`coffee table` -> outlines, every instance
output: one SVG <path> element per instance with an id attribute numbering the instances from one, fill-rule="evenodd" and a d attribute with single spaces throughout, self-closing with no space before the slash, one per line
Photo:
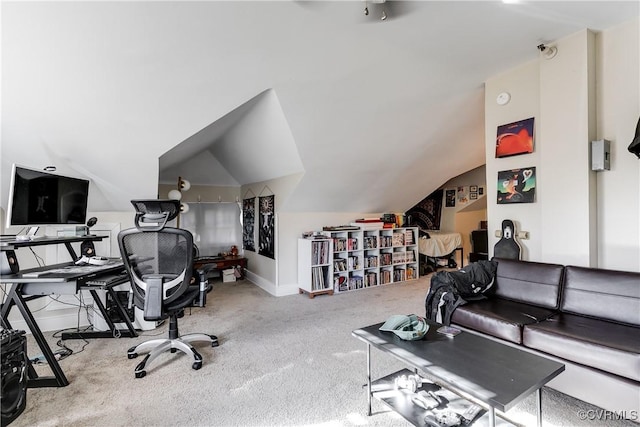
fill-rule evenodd
<path id="1" fill-rule="evenodd" d="M 537 414 L 538 426 L 542 424 L 541 388 L 566 369 L 563 364 L 498 342 L 466 331 L 450 338 L 435 331 L 442 325 L 426 320 L 430 327 L 424 339 L 416 341 L 404 341 L 391 332 L 379 331 L 380 323 L 355 330 L 351 334 L 367 344 L 367 371 L 368 415 L 371 415 L 371 399 L 376 396 L 414 425 L 426 426 L 424 418 L 426 410 L 417 411 L 413 408 L 406 409 L 406 399 L 394 407 L 391 399 L 384 399 L 372 391 L 371 366 L 371 346 L 393 356 L 415 370 L 433 378 L 444 387 L 470 400 L 478 402 L 487 407 L 488 423 L 491 427 L 495 426 L 495 408 L 504 413 L 533 393 L 537 396 Z M 393 374 L 380 380 L 388 383 Z"/>

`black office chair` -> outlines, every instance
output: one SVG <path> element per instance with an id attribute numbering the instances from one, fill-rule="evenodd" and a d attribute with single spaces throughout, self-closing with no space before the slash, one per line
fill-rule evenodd
<path id="1" fill-rule="evenodd" d="M 196 370 L 202 367 L 202 357 L 190 343 L 197 341 L 210 342 L 212 347 L 218 346 L 217 336 L 198 333 L 179 336 L 177 319 L 183 316 L 185 308 L 191 306 L 204 306 L 206 302 L 206 295 L 210 288 L 206 276 L 206 268 L 197 272 L 197 278 L 193 273 L 193 235 L 187 230 L 167 227 L 166 223 L 176 217 L 179 211 L 179 202 L 172 200 L 132 200 L 136 210 L 135 223 L 136 227 L 121 231 L 118 235 L 119 246 L 124 265 L 130 278 L 134 304 L 144 312 L 144 319 L 150 322 L 169 318 L 169 339 L 156 339 L 144 342 L 128 349 L 128 359 L 136 358 L 139 353 L 149 352 L 142 362 L 135 367 L 135 378 L 143 378 L 146 374 L 145 366 L 166 350 L 173 352 L 179 350 L 193 357 L 192 369 Z"/>

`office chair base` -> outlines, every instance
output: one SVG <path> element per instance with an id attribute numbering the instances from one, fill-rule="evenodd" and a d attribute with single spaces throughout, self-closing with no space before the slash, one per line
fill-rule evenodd
<path id="1" fill-rule="evenodd" d="M 193 333 L 174 339 L 157 339 L 144 342 L 129 349 L 127 355 L 129 359 L 137 358 L 140 353 L 148 352 L 142 362 L 135 367 L 135 378 L 143 378 L 146 374 L 146 366 L 162 353 L 168 350 L 172 352 L 179 350 L 188 355 L 192 355 L 193 359 L 192 369 L 197 370 L 202 367 L 202 357 L 190 343 L 203 341 L 210 342 L 212 347 L 217 347 L 219 344 L 216 336 L 199 333 Z"/>

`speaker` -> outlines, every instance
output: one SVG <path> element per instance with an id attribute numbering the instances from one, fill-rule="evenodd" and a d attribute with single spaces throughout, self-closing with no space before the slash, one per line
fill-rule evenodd
<path id="1" fill-rule="evenodd" d="M 81 244 L 81 254 L 82 256 L 91 257 L 95 256 L 95 247 L 93 242 L 91 241 L 83 241 Z"/>
<path id="2" fill-rule="evenodd" d="M 17 274 L 19 271 L 19 266 L 17 258 L 14 250 L 6 250 L 8 251 L 3 251 L 0 257 L 0 273 L 4 275 L 13 274 Z"/>
<path id="3" fill-rule="evenodd" d="M 1 361 L 1 426 L 3 427 L 8 425 L 16 419 L 24 410 L 26 406 L 27 382 L 27 363 L 28 365 L 25 333 L 24 331 L 3 329 L 0 333 Z"/>

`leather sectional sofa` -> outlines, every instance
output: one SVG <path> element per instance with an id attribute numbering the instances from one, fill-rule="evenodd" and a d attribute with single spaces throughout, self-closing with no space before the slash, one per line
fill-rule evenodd
<path id="1" fill-rule="evenodd" d="M 513 346 L 546 356 L 565 364 L 565 371 L 547 385 L 552 388 L 638 422 L 640 415 L 640 273 L 618 271 L 503 259 L 497 259 L 498 265 L 492 295 L 486 300 L 469 302 L 456 308 L 451 317 L 451 323 L 471 332 L 479 333 Z"/>

